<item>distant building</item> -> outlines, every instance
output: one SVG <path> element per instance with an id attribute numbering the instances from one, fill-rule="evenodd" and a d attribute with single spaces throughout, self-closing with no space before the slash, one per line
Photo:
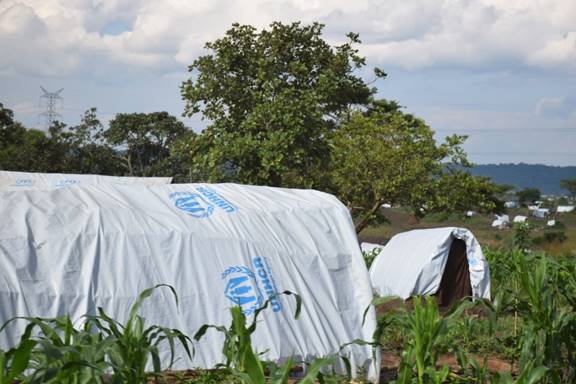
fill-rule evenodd
<path id="1" fill-rule="evenodd" d="M 518 208 L 518 202 L 514 201 L 506 201 L 504 204 L 505 207 L 508 208 Z"/>

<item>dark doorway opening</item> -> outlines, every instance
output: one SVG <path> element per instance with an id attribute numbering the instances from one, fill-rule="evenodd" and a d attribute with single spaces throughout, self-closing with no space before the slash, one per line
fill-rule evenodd
<path id="1" fill-rule="evenodd" d="M 466 297 L 472 297 L 472 291 L 468 263 L 466 252 L 466 245 L 464 241 L 459 239 L 454 239 L 451 246 L 445 268 L 439 288 L 436 294 L 439 307 L 448 308 L 452 307 L 455 303 Z"/>

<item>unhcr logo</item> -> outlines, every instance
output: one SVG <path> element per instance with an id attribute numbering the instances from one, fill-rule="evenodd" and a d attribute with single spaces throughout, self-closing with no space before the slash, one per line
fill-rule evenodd
<path id="1" fill-rule="evenodd" d="M 245 266 L 234 266 L 227 268 L 222 274 L 220 278 L 227 281 L 224 292 L 226 297 L 234 304 L 240 306 L 245 315 L 249 315 L 253 313 L 264 304 L 265 300 L 269 300 L 271 307 L 274 312 L 278 312 L 282 310 L 281 303 L 278 296 L 275 282 L 270 269 L 265 259 L 260 257 L 255 257 L 252 261 L 253 270 Z"/>
<path id="2" fill-rule="evenodd" d="M 175 207 L 187 213 L 191 216 L 197 218 L 204 218 L 210 216 L 214 210 L 214 206 L 203 198 L 200 194 L 196 193 L 182 192 L 177 192 L 170 194 L 170 198 L 174 200 Z"/>
<path id="3" fill-rule="evenodd" d="M 241 307 L 242 310 L 245 315 L 250 315 L 263 305 L 264 301 L 264 297 L 261 292 L 258 286 L 255 275 L 250 269 L 244 266 L 233 266 L 226 269 L 222 274 L 222 279 L 227 279 L 227 284 L 225 288 L 225 296 L 234 304 Z"/>
<path id="4" fill-rule="evenodd" d="M 61 180 L 60 180 L 56 183 L 56 187 L 65 187 L 77 184 L 79 183 L 79 181 L 74 179 L 63 179 Z"/>
<path id="5" fill-rule="evenodd" d="M 203 186 L 198 186 L 200 187 L 196 187 L 196 190 L 201 193 L 204 197 L 221 209 L 228 213 L 236 212 L 236 208 L 232 204 L 212 190 L 208 188 Z"/>
<path id="6" fill-rule="evenodd" d="M 205 218 L 211 216 L 214 212 L 216 208 L 220 209 L 227 213 L 233 213 L 238 209 L 227 200 L 211 189 L 203 186 L 199 186 L 194 189 L 194 192 L 175 192 L 170 194 L 169 197 L 173 200 L 176 207 L 181 210 L 196 218 Z"/>
<path id="7" fill-rule="evenodd" d="M 16 179 L 14 182 L 13 186 L 20 187 L 28 187 L 33 186 L 34 182 L 32 179 Z"/>

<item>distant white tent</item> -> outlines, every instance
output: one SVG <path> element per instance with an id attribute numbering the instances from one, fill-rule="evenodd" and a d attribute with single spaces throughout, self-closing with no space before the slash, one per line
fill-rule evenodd
<path id="1" fill-rule="evenodd" d="M 559 213 L 566 213 L 574 211 L 575 207 L 576 206 L 571 205 L 567 205 L 565 206 L 559 205 L 556 210 L 558 214 Z"/>
<path id="2" fill-rule="evenodd" d="M 502 229 L 508 226 L 509 222 L 510 221 L 509 216 L 504 214 L 505 215 L 495 215 L 495 218 L 491 226 L 493 227 L 497 227 L 501 229 Z"/>
<path id="3" fill-rule="evenodd" d="M 23 190 L 49 190 L 72 186 L 100 184 L 135 184 L 152 186 L 157 185 L 170 184 L 173 178 L 169 177 L 127 177 L 96 175 L 80 174 L 46 173 L 21 172 L 5 171 L 0 171 L 0 191 Z"/>
<path id="4" fill-rule="evenodd" d="M 376 324 L 368 272 L 361 253 L 348 209 L 333 196 L 322 192 L 227 184 L 177 184 L 154 186 L 97 184 L 79 188 L 64 188 L 48 191 L 9 191 L 0 193 L 0 324 L 16 316 L 51 317 L 69 314 L 74 321 L 100 307 L 117 320 L 125 321 L 130 306 L 142 290 L 160 283 L 171 284 L 179 294 L 179 308 L 167 291 L 159 291 L 147 300 L 141 312 L 148 323 L 177 328 L 191 337 L 203 324 L 230 325 L 229 307 L 239 305 L 248 317 L 268 299 L 270 307 L 263 312 L 252 341 L 265 360 L 283 361 L 292 356 L 303 361 L 339 353 L 341 346 L 356 339 L 371 340 Z M 210 368 L 222 362 L 222 333 L 209 331 L 201 342 L 195 344 L 195 356 L 191 362 L 180 350 L 174 369 Z M 379 352 L 366 345 L 349 345 L 344 350 L 354 371 L 365 372 L 371 381 L 376 381 L 379 373 Z M 0 348 L 10 348 L 18 341 L 26 322 L 14 322 L 0 333 Z M 303 303 L 300 319 L 294 319 L 295 303 L 290 297 L 276 295 L 286 290 L 299 294 Z M 344 364 L 338 360 L 336 370 L 345 374 Z M 160 356 L 166 364 L 169 353 L 163 349 Z"/>
<path id="5" fill-rule="evenodd" d="M 549 213 L 550 210 L 547 208 L 539 208 L 539 209 L 532 211 L 533 216 L 540 218 L 542 218 L 546 217 Z"/>
<path id="6" fill-rule="evenodd" d="M 526 222 L 527 218 L 526 216 L 518 215 L 514 217 L 513 222 L 516 223 L 522 223 Z"/>
<path id="7" fill-rule="evenodd" d="M 471 210 L 470 210 L 466 212 L 466 217 L 472 217 L 476 215 L 476 212 Z"/>
<path id="8" fill-rule="evenodd" d="M 397 296 L 403 299 L 416 295 L 435 295 L 442 289 L 442 295 L 452 299 L 470 295 L 475 298 L 483 298 L 490 299 L 490 275 L 488 266 L 479 243 L 471 232 L 464 228 L 448 227 L 429 229 L 415 230 L 398 234 L 389 241 L 374 261 L 370 269 L 370 276 L 373 288 L 381 296 Z"/>
<path id="9" fill-rule="evenodd" d="M 507 208 L 516 208 L 518 207 L 518 203 L 514 201 L 508 201 L 504 203 L 504 206 Z"/>

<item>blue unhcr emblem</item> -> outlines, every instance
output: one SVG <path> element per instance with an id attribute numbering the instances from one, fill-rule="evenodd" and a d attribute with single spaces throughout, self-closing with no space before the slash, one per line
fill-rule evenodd
<path id="1" fill-rule="evenodd" d="M 216 209 L 220 210 L 229 214 L 238 211 L 235 206 L 212 189 L 202 186 L 197 186 L 193 192 L 173 192 L 168 196 L 175 201 L 175 206 L 180 209 L 186 212 L 190 215 L 196 218 L 205 218 L 211 216 Z"/>
<path id="2" fill-rule="evenodd" d="M 253 257 L 252 262 L 253 270 L 245 266 L 233 266 L 226 269 L 222 274 L 221 278 L 227 280 L 227 284 L 224 292 L 226 297 L 233 303 L 241 307 L 244 314 L 249 315 L 253 313 L 264 304 L 264 300 L 269 300 L 270 305 L 273 312 L 280 312 L 282 308 L 275 281 L 272 275 L 272 272 L 264 257 Z"/>
<path id="3" fill-rule="evenodd" d="M 62 179 L 64 180 L 60 180 L 56 183 L 56 187 L 65 187 L 77 184 L 79 183 L 79 181 L 74 179 Z"/>
<path id="4" fill-rule="evenodd" d="M 233 304 L 240 306 L 244 314 L 247 316 L 253 313 L 264 304 L 264 298 L 258 286 L 255 275 L 250 269 L 244 266 L 239 267 L 233 266 L 226 269 L 222 274 L 222 279 L 227 279 L 227 284 L 225 288 L 225 295 Z"/>
<path id="5" fill-rule="evenodd" d="M 16 179 L 13 185 L 16 186 L 21 187 L 25 187 L 32 186 L 34 183 L 32 179 Z"/>
<path id="6" fill-rule="evenodd" d="M 214 210 L 214 206 L 209 202 L 204 199 L 201 195 L 197 193 L 181 192 L 175 192 L 170 195 L 170 199 L 174 199 L 174 203 L 177 208 L 183 211 L 196 218 L 204 218 L 210 216 Z"/>

